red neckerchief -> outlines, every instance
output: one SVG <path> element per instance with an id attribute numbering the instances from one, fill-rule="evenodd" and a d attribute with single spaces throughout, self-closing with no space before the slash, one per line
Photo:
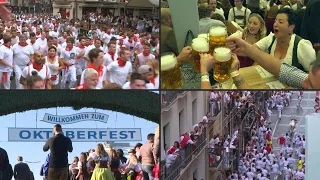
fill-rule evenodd
<path id="1" fill-rule="evenodd" d="M 65 49 L 67 51 L 71 51 L 73 49 L 73 45 L 71 49 L 67 46 Z"/>
<path id="2" fill-rule="evenodd" d="M 53 45 L 57 47 L 56 48 L 58 47 L 58 43 Z"/>
<path id="3" fill-rule="evenodd" d="M 145 41 L 141 40 L 140 39 L 140 44 L 143 45 L 145 44 Z"/>
<path id="4" fill-rule="evenodd" d="M 87 89 L 86 85 L 84 84 L 81 85 L 74 88 L 77 90 L 82 90 L 80 89 L 84 90 L 82 89 Z"/>
<path id="5" fill-rule="evenodd" d="M 68 38 L 63 36 L 64 39 L 66 39 Z"/>
<path id="6" fill-rule="evenodd" d="M 147 52 L 143 52 L 143 56 L 149 56 L 150 54 L 150 52 L 146 53 Z"/>
<path id="7" fill-rule="evenodd" d="M 7 29 L 10 29 L 10 26 L 7 26 Z"/>
<path id="8" fill-rule="evenodd" d="M 114 54 L 116 53 L 112 52 L 109 51 L 108 54 L 111 56 L 112 60 L 113 62 L 114 60 Z"/>
<path id="9" fill-rule="evenodd" d="M 99 74 L 99 77 L 102 76 L 103 72 L 103 65 L 100 65 L 99 68 L 97 68 L 92 64 L 94 63 L 90 63 L 87 68 L 91 68 L 96 70 Z"/>
<path id="10" fill-rule="evenodd" d="M 132 43 L 132 40 L 128 40 L 129 43 Z"/>
<path id="11" fill-rule="evenodd" d="M 126 36 L 125 35 L 121 36 L 125 39 L 126 39 Z"/>
<path id="12" fill-rule="evenodd" d="M 26 42 L 23 46 L 20 41 L 18 44 L 23 47 L 29 46 L 28 45 Z"/>
<path id="13" fill-rule="evenodd" d="M 122 59 L 118 58 L 117 61 L 118 59 L 118 64 L 120 67 L 124 67 L 125 66 L 127 61 L 123 61 Z"/>
<path id="14" fill-rule="evenodd" d="M 54 32 L 57 32 L 57 30 L 54 30 Z"/>
<path id="15" fill-rule="evenodd" d="M 86 46 L 83 46 L 80 44 L 77 46 L 82 49 L 86 48 L 84 47 Z"/>
<path id="16" fill-rule="evenodd" d="M 153 77 L 150 81 L 155 87 L 155 77 Z"/>
<path id="17" fill-rule="evenodd" d="M 33 68 L 37 70 L 37 71 L 41 71 L 42 67 L 43 69 L 43 64 L 39 65 L 37 63 L 33 62 L 32 61 Z"/>
<path id="18" fill-rule="evenodd" d="M 36 36 L 39 36 L 40 34 L 40 32 L 36 32 Z"/>
<path id="19" fill-rule="evenodd" d="M 50 56 L 49 54 L 48 57 L 49 59 L 53 59 L 57 56 L 56 55 Z"/>
<path id="20" fill-rule="evenodd" d="M 10 49 L 10 46 L 9 45 L 4 43 L 3 45 L 6 47 Z"/>

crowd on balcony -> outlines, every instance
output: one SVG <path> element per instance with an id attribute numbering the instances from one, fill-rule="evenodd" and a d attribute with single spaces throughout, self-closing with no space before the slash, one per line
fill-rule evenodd
<path id="1" fill-rule="evenodd" d="M 291 138 L 288 134 L 280 136 L 277 142 L 280 144 L 281 148 L 279 153 L 273 153 L 272 134 L 271 136 L 272 130 L 269 126 L 269 118 L 261 114 L 259 119 L 259 115 L 255 120 L 255 124 L 251 130 L 250 135 L 250 139 L 246 145 L 245 151 L 240 154 L 240 159 L 238 163 L 238 171 L 234 171 L 228 174 L 227 176 L 229 180 L 251 180 L 255 179 L 260 180 L 277 180 L 279 177 L 288 180 L 295 178 L 299 180 L 303 180 L 305 171 L 305 137 L 296 133 L 295 132 Z M 276 92 L 271 94 L 267 101 L 267 110 L 271 110 L 268 108 L 278 108 L 276 105 L 288 106 L 291 102 L 292 92 Z M 271 117 L 270 113 L 267 116 Z"/>

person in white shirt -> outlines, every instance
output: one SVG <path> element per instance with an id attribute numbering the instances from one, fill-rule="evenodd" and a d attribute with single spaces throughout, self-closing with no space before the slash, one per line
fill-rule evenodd
<path id="1" fill-rule="evenodd" d="M 11 42 L 11 36 L 9 33 L 5 33 L 3 36 L 3 38 L 4 44 L 0 46 L 0 80 L 1 84 L 0 85 L 0 90 L 3 85 L 4 90 L 5 89 L 10 89 L 10 83 L 11 85 L 10 77 L 13 70 L 13 52 L 10 46 Z"/>
<path id="2" fill-rule="evenodd" d="M 95 48 L 97 48 L 103 51 L 103 47 L 101 47 L 101 45 L 102 41 L 99 39 L 95 39 L 94 42 L 94 44 L 87 47 L 86 46 L 84 58 L 87 62 L 90 62 L 90 60 L 88 56 L 88 55 L 90 51 L 91 50 Z"/>
<path id="3" fill-rule="evenodd" d="M 54 42 L 54 38 L 50 36 L 48 37 L 47 38 L 47 43 L 41 46 L 39 51 L 40 51 L 43 56 L 47 56 L 48 55 L 48 51 L 49 47 L 53 46 Z"/>
<path id="4" fill-rule="evenodd" d="M 304 179 L 305 175 L 302 171 L 302 169 L 300 169 L 295 175 L 296 179 L 299 180 L 304 180 L 305 178 Z"/>
<path id="5" fill-rule="evenodd" d="M 274 179 L 275 180 L 279 179 L 278 178 L 279 171 L 279 167 L 277 163 L 274 161 L 274 164 L 272 166 L 272 172 Z"/>
<path id="6" fill-rule="evenodd" d="M 17 35 L 17 29 L 14 27 L 12 27 L 11 30 L 11 46 L 13 46 L 19 42 L 19 37 Z"/>
<path id="7" fill-rule="evenodd" d="M 223 18 L 224 20 L 225 18 L 224 12 L 222 8 L 217 8 L 217 1 L 215 0 L 210 0 L 210 8 L 211 12 L 210 17 L 214 14 L 216 13 L 221 15 Z"/>
<path id="8" fill-rule="evenodd" d="M 79 84 L 81 85 L 74 88 L 74 89 L 78 90 L 93 89 L 100 89 L 98 88 L 97 87 L 99 79 L 99 75 L 97 71 L 96 70 L 92 68 L 87 68 L 89 69 L 85 69 L 83 75 L 83 80 L 84 78 L 83 84 Z"/>
<path id="9" fill-rule="evenodd" d="M 58 26 L 54 26 L 54 28 L 52 32 L 51 30 L 49 34 L 51 34 L 49 35 L 56 38 L 60 37 L 59 36 Z"/>
<path id="10" fill-rule="evenodd" d="M 77 48 L 76 63 L 76 69 L 78 78 L 76 79 L 80 79 L 80 77 L 83 72 L 83 71 L 86 67 L 87 63 L 85 59 L 84 60 L 85 51 L 86 39 L 81 37 L 79 40 L 79 43 Z"/>
<path id="11" fill-rule="evenodd" d="M 69 88 L 74 88 L 76 84 L 77 79 L 76 78 L 76 67 L 74 66 L 76 62 L 77 49 L 78 48 L 73 46 L 74 42 L 74 40 L 72 37 L 68 37 L 67 40 L 67 46 L 66 48 L 62 50 L 60 57 L 63 61 L 65 65 L 65 69 L 62 70 L 62 74 L 61 89 L 65 89 L 66 82 L 69 80 Z"/>
<path id="12" fill-rule="evenodd" d="M 31 46 L 27 44 L 26 39 L 27 39 L 26 35 L 21 35 L 19 39 L 20 42 L 17 44 L 13 45 L 12 49 L 13 51 L 14 68 L 16 81 L 16 88 L 19 89 L 23 89 L 23 85 L 21 84 L 20 83 L 20 77 L 22 73 L 22 72 L 28 64 L 29 65 L 33 60 L 33 56 L 34 52 L 32 47 Z"/>
<path id="13" fill-rule="evenodd" d="M 37 42 L 36 44 L 36 37 L 34 33 L 32 31 L 29 35 L 29 40 L 28 38 L 27 43 L 31 46 L 32 46 L 34 52 L 39 51 L 40 50 L 40 46 Z"/>
<path id="14" fill-rule="evenodd" d="M 68 34 L 65 30 L 65 32 L 63 32 L 63 36 L 59 38 L 58 39 L 58 43 L 61 45 L 67 41 Z"/>
<path id="15" fill-rule="evenodd" d="M 146 81 L 145 84 L 145 89 L 155 89 L 154 85 L 149 80 L 154 76 L 152 67 L 148 65 L 144 65 L 140 67 L 139 66 L 138 72 L 142 77 L 142 79 Z M 129 89 L 131 83 L 131 79 L 130 82 L 126 82 L 122 87 L 122 89 Z"/>
<path id="16" fill-rule="evenodd" d="M 145 64 L 146 61 L 151 59 L 155 59 L 155 56 L 154 55 L 150 53 L 151 48 L 151 44 L 149 43 L 145 43 L 143 46 L 143 52 L 137 55 L 137 56 L 134 63 L 134 68 L 136 69 L 140 66 L 144 64 Z"/>
<path id="17" fill-rule="evenodd" d="M 103 64 L 106 66 L 107 66 L 112 62 L 117 60 L 118 58 L 118 54 L 116 54 L 116 43 L 114 42 L 109 42 L 108 47 L 108 51 L 104 56 L 104 60 Z"/>
<path id="18" fill-rule="evenodd" d="M 277 105 L 278 115 L 279 120 L 281 120 L 282 115 L 283 105 L 282 106 L 279 102 Z"/>
<path id="19" fill-rule="evenodd" d="M 141 74 L 134 72 L 131 74 L 130 81 L 130 82 L 125 83 L 122 87 L 122 89 L 153 89 L 151 88 L 147 85 L 146 81 Z"/>
<path id="20" fill-rule="evenodd" d="M 64 70 L 64 65 L 62 61 L 57 54 L 57 48 L 54 46 L 50 46 L 48 50 L 48 56 L 45 57 L 45 65 L 47 65 L 49 67 L 51 74 L 52 89 L 56 89 L 59 82 L 60 73 L 63 68 Z"/>
<path id="21" fill-rule="evenodd" d="M 44 81 L 42 89 L 51 89 L 51 73 L 49 67 L 45 65 L 45 60 L 42 56 L 41 52 L 38 51 L 34 53 L 34 60 L 31 64 L 24 68 L 24 69 L 20 77 L 20 82 L 26 89 L 27 87 L 27 83 L 26 79 L 31 76 L 33 75 L 32 71 L 36 71 L 37 73 L 41 78 Z"/>
<path id="22" fill-rule="evenodd" d="M 159 81 L 160 77 L 159 72 L 159 61 L 155 59 L 150 59 L 152 60 L 147 60 L 145 63 L 145 64 L 150 66 L 151 68 L 152 66 L 153 72 L 153 76 L 150 80 L 149 78 L 150 83 L 152 83 L 154 85 L 155 89 L 159 89 Z"/>
<path id="23" fill-rule="evenodd" d="M 96 49 L 92 49 L 89 53 L 89 57 L 91 62 L 90 63 L 87 67 L 87 69 L 90 68 L 95 69 L 98 73 L 99 77 L 97 87 L 98 89 L 102 89 L 103 87 L 107 85 L 107 69 L 103 64 L 103 51 L 99 49 L 95 48 Z M 84 82 L 84 71 L 81 76 L 81 79 L 80 84 L 83 84 Z"/>
<path id="24" fill-rule="evenodd" d="M 231 9 L 230 9 L 228 17 L 228 21 L 233 21 L 235 22 L 242 28 L 246 27 L 247 23 L 248 25 L 249 17 L 251 13 L 250 9 L 247 8 L 243 6 L 243 0 L 235 0 L 234 3 L 235 3 L 235 7 Z"/>
<path id="25" fill-rule="evenodd" d="M 107 46 L 109 43 L 112 37 L 111 33 L 110 32 L 110 31 L 109 27 L 106 31 L 106 32 L 103 36 L 102 38 L 105 49 L 104 48 L 105 51 L 103 52 L 107 52 Z"/>
<path id="26" fill-rule="evenodd" d="M 41 37 L 36 40 L 36 44 L 37 42 L 40 46 L 41 47 L 47 44 L 46 34 L 47 33 L 43 32 L 41 33 Z"/>
<path id="27" fill-rule="evenodd" d="M 124 48 L 120 51 L 119 56 L 120 56 L 117 61 L 114 61 L 107 66 L 107 68 L 109 76 L 109 82 L 119 84 L 117 85 L 123 86 L 125 83 L 129 78 L 132 71 L 132 65 L 130 61 L 129 63 L 130 57 L 130 51 L 126 48 Z"/>

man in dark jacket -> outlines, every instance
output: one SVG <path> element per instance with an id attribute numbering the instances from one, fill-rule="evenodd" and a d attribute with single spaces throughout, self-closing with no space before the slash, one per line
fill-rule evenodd
<path id="1" fill-rule="evenodd" d="M 172 22 L 171 18 L 170 9 L 168 8 L 161 8 L 161 31 L 160 50 L 160 54 L 168 52 L 171 52 L 177 55 L 179 55 L 178 49 Z"/>
<path id="2" fill-rule="evenodd" d="M 50 148 L 50 156 L 49 165 L 48 180 L 64 180 L 68 179 L 68 152 L 72 152 L 73 150 L 72 143 L 70 139 L 62 134 L 62 128 L 60 124 L 56 124 L 53 129 L 55 136 L 49 138 L 43 148 L 45 152 L 49 150 Z"/>
<path id="3" fill-rule="evenodd" d="M 23 158 L 22 156 L 18 156 L 17 161 L 18 159 L 18 163 L 14 166 L 14 176 L 15 180 L 28 180 L 30 176 L 30 170 L 29 166 L 25 163 L 23 162 Z"/>
<path id="4" fill-rule="evenodd" d="M 11 180 L 13 175 L 13 172 L 11 164 L 9 164 L 9 161 L 7 153 L 4 149 L 0 147 L 0 179 L 3 180 Z"/>

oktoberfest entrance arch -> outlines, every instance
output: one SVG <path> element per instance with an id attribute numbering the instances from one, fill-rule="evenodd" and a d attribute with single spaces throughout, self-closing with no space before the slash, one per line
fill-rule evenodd
<path id="1" fill-rule="evenodd" d="M 159 111 L 160 113 L 160 95 L 157 93 L 146 91 L 69 91 L 60 90 L 58 91 L 25 91 L 14 90 L 10 91 L 2 91 L 0 94 L 0 116 L 6 115 L 17 112 L 21 112 L 46 108 L 61 107 L 73 107 L 74 110 L 78 110 L 82 108 L 96 108 L 104 110 L 110 110 L 132 115 L 151 121 L 155 123 L 159 124 L 160 120 Z"/>

